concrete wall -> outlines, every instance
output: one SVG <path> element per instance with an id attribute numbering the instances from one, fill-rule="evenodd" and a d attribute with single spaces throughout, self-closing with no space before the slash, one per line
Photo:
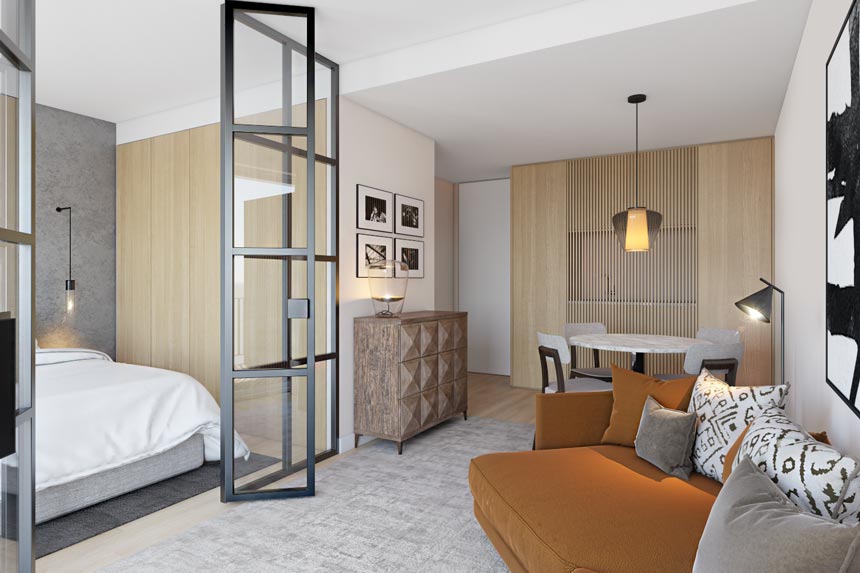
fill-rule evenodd
<path id="1" fill-rule="evenodd" d="M 510 218 L 510 179 L 502 179 L 459 184 L 459 221 L 458 246 L 459 250 L 458 293 L 459 310 L 469 312 L 469 371 L 510 376 L 510 309 L 511 305 Z"/>
<path id="2" fill-rule="evenodd" d="M 860 455 L 860 421 L 825 382 L 825 176 L 825 64 L 851 4 L 851 0 L 815 0 L 811 9 L 775 134 L 775 259 L 776 283 L 786 291 L 786 377 L 792 384 L 789 406 L 790 413 L 809 430 L 827 430 L 835 445 L 850 454 Z"/>
<path id="3" fill-rule="evenodd" d="M 115 258 L 115 149 L 116 133 L 115 124 L 39 105 L 36 110 L 36 336 L 42 347 L 83 347 L 97 349 L 115 357 Z M 57 206 L 72 206 L 73 245 L 72 275 L 76 282 L 76 308 L 73 318 L 66 318 L 64 283 L 68 275 L 68 212 L 56 213 Z"/>
<path id="4" fill-rule="evenodd" d="M 368 279 L 355 277 L 356 235 L 356 185 L 360 183 L 423 200 L 425 209 L 424 240 L 425 278 L 409 280 L 404 310 L 409 311 L 433 309 L 435 304 L 435 191 L 434 187 L 435 159 L 434 140 L 341 97 L 340 119 L 339 246 L 340 265 L 339 320 L 340 353 L 339 390 L 339 439 L 341 452 L 353 448 L 353 317 L 370 315 L 373 311 L 369 295 Z"/>

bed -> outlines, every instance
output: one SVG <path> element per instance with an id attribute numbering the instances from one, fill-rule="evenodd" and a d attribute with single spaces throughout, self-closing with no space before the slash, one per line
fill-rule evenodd
<path id="1" fill-rule="evenodd" d="M 214 399 L 204 387 L 191 377 L 181 373 L 149 367 L 114 362 L 104 353 L 83 349 L 41 349 L 36 351 L 36 522 L 40 523 L 199 467 L 205 462 L 220 459 L 220 410 Z M 234 456 L 248 458 L 250 451 L 237 434 Z"/>

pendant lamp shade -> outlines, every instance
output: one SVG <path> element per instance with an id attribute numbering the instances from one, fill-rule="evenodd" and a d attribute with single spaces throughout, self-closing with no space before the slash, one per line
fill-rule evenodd
<path id="1" fill-rule="evenodd" d="M 635 157 L 634 206 L 616 214 L 612 218 L 612 225 L 619 241 L 626 252 L 648 252 L 659 232 L 663 217 L 659 212 L 650 210 L 638 204 L 639 180 L 639 152 L 638 105 L 648 99 L 642 94 L 635 94 L 628 97 L 628 103 L 636 105 L 636 152 Z"/>

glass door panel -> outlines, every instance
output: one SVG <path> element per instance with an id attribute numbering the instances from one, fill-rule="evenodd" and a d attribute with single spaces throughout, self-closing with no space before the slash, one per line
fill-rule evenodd
<path id="1" fill-rule="evenodd" d="M 337 65 L 313 52 L 313 8 L 227 1 L 224 7 L 222 99 L 222 190 L 224 255 L 222 277 L 224 291 L 222 320 L 222 500 L 229 500 L 314 495 L 315 460 L 334 453 L 336 440 L 337 324 L 336 172 Z M 231 459 L 234 445 L 246 444 L 251 452 L 249 459 Z M 326 89 L 315 96 L 317 86 Z M 317 69 L 324 78 L 316 79 Z"/>

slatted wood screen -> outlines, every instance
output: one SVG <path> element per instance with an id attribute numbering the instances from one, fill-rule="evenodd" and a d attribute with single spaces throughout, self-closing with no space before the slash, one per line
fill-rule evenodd
<path id="1" fill-rule="evenodd" d="M 603 322 L 610 333 L 642 333 L 694 337 L 697 329 L 697 187 L 698 183 L 697 148 L 686 147 L 640 153 L 640 204 L 663 214 L 663 223 L 658 237 L 648 253 L 625 253 L 612 228 L 611 216 L 633 205 L 635 155 L 627 154 L 580 159 L 569 162 L 571 171 L 567 221 L 568 241 L 568 322 Z M 651 355 L 646 356 L 646 373 L 682 372 L 683 355 Z M 629 368 L 630 356 L 623 353 L 601 352 L 601 365 L 617 364 Z M 579 349 L 577 358 L 580 365 L 592 365 L 591 351 Z"/>

